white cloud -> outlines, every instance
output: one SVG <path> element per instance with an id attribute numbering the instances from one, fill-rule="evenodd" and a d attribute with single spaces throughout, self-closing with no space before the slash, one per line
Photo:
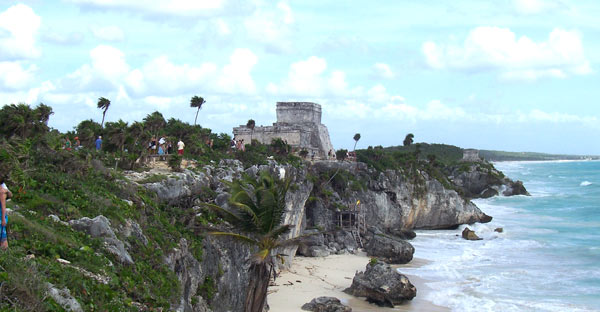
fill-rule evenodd
<path id="1" fill-rule="evenodd" d="M 11 90 L 17 90 L 27 88 L 35 78 L 35 74 L 38 69 L 36 65 L 32 64 L 25 68 L 23 67 L 21 62 L 16 61 L 14 62 L 0 62 L 0 89 Z"/>
<path id="2" fill-rule="evenodd" d="M 247 94 L 251 94 L 255 93 L 256 89 L 254 82 L 251 76 L 250 72 L 258 60 L 255 54 L 250 49 L 236 49 L 230 57 L 230 63 L 224 66 L 218 81 L 219 90 L 226 93 L 237 92 Z"/>
<path id="3" fill-rule="evenodd" d="M 434 69 L 446 69 L 470 72 L 488 71 L 490 70 L 499 71 L 503 78 L 532 80 L 542 77 L 566 77 L 570 75 L 579 75 L 591 73 L 590 63 L 584 55 L 583 45 L 579 33 L 556 28 L 549 35 L 546 41 L 536 42 L 525 36 L 517 37 L 513 32 L 506 28 L 492 27 L 477 27 L 470 32 L 462 45 L 453 44 L 441 45 L 431 41 L 425 42 L 422 47 L 427 64 Z"/>
<path id="4" fill-rule="evenodd" d="M 62 92 L 111 92 L 118 91 L 134 98 L 146 98 L 150 96 L 161 97 L 176 96 L 200 91 L 227 94 L 242 94 L 246 95 L 255 93 L 256 89 L 251 72 L 258 60 L 255 54 L 248 49 L 237 49 L 231 54 L 229 63 L 220 67 L 213 63 L 208 62 L 197 65 L 183 64 L 175 64 L 166 56 L 159 56 L 145 63 L 140 68 L 133 68 L 127 63 L 125 55 L 121 50 L 107 45 L 100 45 L 90 51 L 90 63 L 83 65 L 57 82 L 57 88 Z"/>
<path id="5" fill-rule="evenodd" d="M 37 33 L 41 23 L 41 19 L 29 6 L 22 4 L 17 4 L 10 7 L 6 10 L 0 13 L 0 60 L 14 60 L 34 58 L 39 57 L 41 53 L 35 44 Z"/>
<path id="6" fill-rule="evenodd" d="M 92 27 L 92 31 L 93 35 L 97 38 L 105 41 L 118 42 L 123 41 L 125 38 L 124 32 L 117 26 L 112 25 L 114 26 L 96 27 Z"/>
<path id="7" fill-rule="evenodd" d="M 314 56 L 312 56 L 305 60 L 292 63 L 287 77 L 279 84 L 271 83 L 266 87 L 269 93 L 280 95 L 290 95 L 312 97 L 316 97 L 328 95 L 352 96 L 352 91 L 348 89 L 348 84 L 346 81 L 346 76 L 344 72 L 339 70 L 335 70 L 328 74 L 326 73 L 327 63 L 325 59 Z"/>
<path id="8" fill-rule="evenodd" d="M 262 7 L 255 11 L 253 15 L 249 17 L 244 21 L 244 25 L 249 38 L 254 41 L 264 45 L 269 52 L 281 53 L 291 51 L 293 45 L 291 39 L 292 27 L 294 20 L 292 10 L 286 2 L 281 1 L 277 3 L 276 8 L 274 9 Z"/>
<path id="9" fill-rule="evenodd" d="M 374 64 L 373 69 L 375 76 L 379 78 L 389 79 L 393 79 L 395 76 L 394 72 L 391 69 L 388 64 L 382 63 L 378 63 Z"/>

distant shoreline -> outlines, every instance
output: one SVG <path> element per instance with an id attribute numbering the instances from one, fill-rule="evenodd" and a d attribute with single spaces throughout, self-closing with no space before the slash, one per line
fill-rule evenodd
<path id="1" fill-rule="evenodd" d="M 538 163 L 551 163 L 572 162 L 595 162 L 600 161 L 600 157 L 595 159 L 563 159 L 541 160 L 488 160 L 489 162 L 494 163 L 504 163 L 517 162 Z"/>

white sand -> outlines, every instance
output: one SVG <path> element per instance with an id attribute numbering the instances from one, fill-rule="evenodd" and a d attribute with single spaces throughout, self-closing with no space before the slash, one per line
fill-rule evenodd
<path id="1" fill-rule="evenodd" d="M 394 308 L 383 308 L 367 302 L 362 298 L 357 298 L 347 294 L 342 291 L 351 285 L 353 277 L 357 271 L 364 271 L 369 259 L 365 254 L 361 253 L 357 255 L 333 255 L 323 258 L 296 257 L 290 269 L 281 273 L 275 282 L 277 286 L 270 286 L 269 291 L 268 302 L 272 312 L 292 312 L 302 311 L 301 306 L 314 298 L 322 296 L 331 296 L 336 297 L 352 308 L 354 312 L 381 311 L 429 311 L 433 312 L 440 311 L 449 311 L 447 308 L 436 306 L 422 298 L 428 289 L 423 280 L 415 276 L 407 275 L 412 283 L 417 287 L 417 296 L 413 300 Z M 425 260 L 414 259 L 411 263 L 405 266 L 417 266 L 425 264 Z"/>

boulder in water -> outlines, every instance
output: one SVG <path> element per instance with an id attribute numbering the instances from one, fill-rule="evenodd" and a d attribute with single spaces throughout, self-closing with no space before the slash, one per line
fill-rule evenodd
<path id="1" fill-rule="evenodd" d="M 462 238 L 468 240 L 481 240 L 483 239 L 479 237 L 475 234 L 476 233 L 467 227 L 463 230 L 462 234 Z"/>

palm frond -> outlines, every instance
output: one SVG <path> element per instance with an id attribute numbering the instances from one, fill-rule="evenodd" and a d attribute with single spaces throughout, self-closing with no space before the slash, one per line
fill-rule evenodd
<path id="1" fill-rule="evenodd" d="M 301 235 L 290 239 L 282 240 L 278 241 L 277 243 L 277 247 L 285 247 L 297 245 L 301 244 L 301 242 L 304 238 L 309 237 L 314 235 L 323 234 L 327 232 L 316 232 L 314 233 L 310 233 Z"/>
<path id="2" fill-rule="evenodd" d="M 247 236 L 235 233 L 227 232 L 210 232 L 207 234 L 217 236 L 227 236 L 235 238 L 235 239 L 248 244 L 253 245 L 259 245 L 259 242 Z"/>
<path id="3" fill-rule="evenodd" d="M 203 206 L 208 208 L 212 210 L 218 214 L 224 219 L 230 223 L 239 225 L 239 224 L 243 223 L 242 219 L 240 217 L 233 213 L 217 205 L 208 203 L 202 203 Z"/>
<path id="4" fill-rule="evenodd" d="M 254 211 L 247 205 L 243 203 L 239 202 L 232 202 L 231 204 L 235 206 L 236 208 L 240 209 L 242 213 L 243 213 L 249 217 L 253 225 L 254 225 L 253 228 L 259 228 L 260 222 L 258 217 Z"/>

